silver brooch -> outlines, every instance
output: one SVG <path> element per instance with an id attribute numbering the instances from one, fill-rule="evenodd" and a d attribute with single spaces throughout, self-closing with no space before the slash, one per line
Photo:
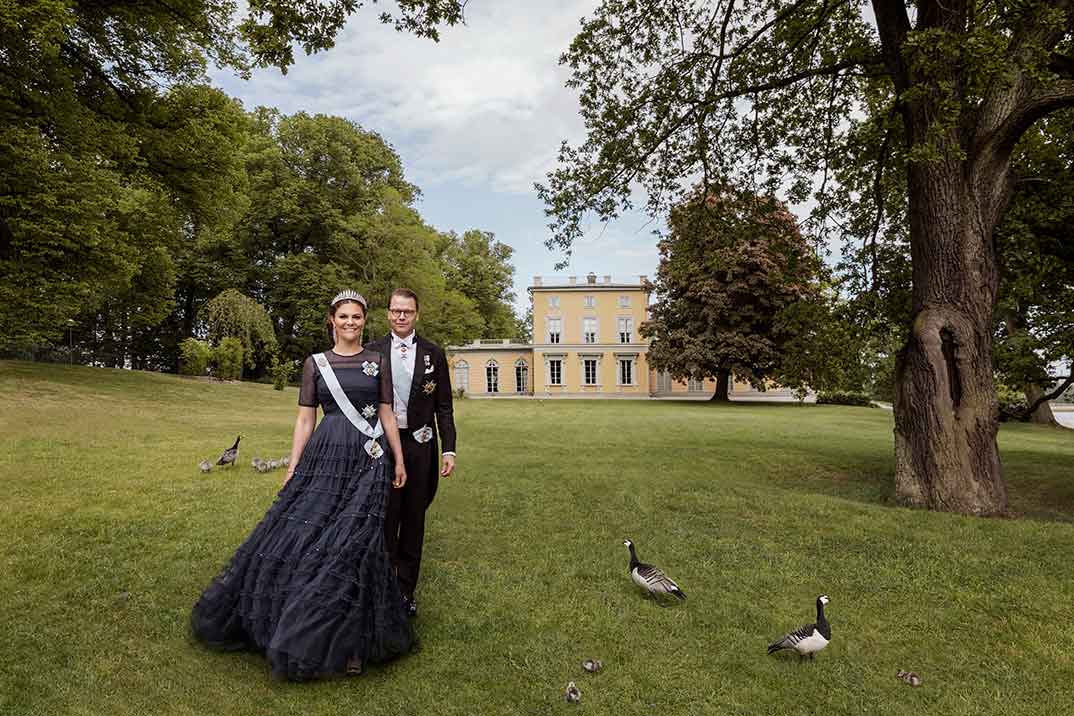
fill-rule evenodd
<path id="1" fill-rule="evenodd" d="M 379 367 L 377 363 L 367 361 L 362 363 L 362 367 L 364 372 L 367 376 L 377 376 L 379 373 Z"/>
<path id="2" fill-rule="evenodd" d="M 423 444 L 429 442 L 433 436 L 433 429 L 427 425 L 413 431 L 413 436 L 416 442 Z"/>
<path id="3" fill-rule="evenodd" d="M 376 408 L 372 404 L 368 404 L 361 410 L 362 414 L 367 420 L 373 417 L 377 413 Z"/>
<path id="4" fill-rule="evenodd" d="M 384 453 L 383 449 L 376 439 L 367 441 L 364 447 L 367 452 L 372 458 L 377 459 L 381 457 Z"/>

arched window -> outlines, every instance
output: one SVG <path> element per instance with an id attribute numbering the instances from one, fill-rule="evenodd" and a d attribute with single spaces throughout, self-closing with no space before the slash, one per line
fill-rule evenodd
<path id="1" fill-rule="evenodd" d="M 494 360 L 489 360 L 486 366 L 486 371 L 487 393 L 495 393 L 499 392 L 498 385 L 498 363 Z"/>
<path id="2" fill-rule="evenodd" d="M 520 358 L 515 362 L 516 392 L 519 394 L 528 392 L 528 366 L 525 360 Z"/>
<path id="3" fill-rule="evenodd" d="M 465 393 L 469 393 L 469 364 L 464 360 L 460 360 L 454 364 L 454 388 L 458 389 L 462 389 Z"/>

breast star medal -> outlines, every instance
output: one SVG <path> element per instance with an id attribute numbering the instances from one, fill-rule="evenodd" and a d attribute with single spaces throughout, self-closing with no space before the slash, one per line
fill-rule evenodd
<path id="1" fill-rule="evenodd" d="M 429 380 L 423 384 L 423 390 L 427 395 L 431 395 L 435 389 L 436 385 L 435 381 Z"/>

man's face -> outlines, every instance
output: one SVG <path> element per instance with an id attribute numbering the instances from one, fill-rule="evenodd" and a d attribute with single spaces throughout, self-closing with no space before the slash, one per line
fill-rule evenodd
<path id="1" fill-rule="evenodd" d="M 416 302 L 411 298 L 392 295 L 388 312 L 388 318 L 392 330 L 397 336 L 404 337 L 411 333 L 418 318 Z"/>

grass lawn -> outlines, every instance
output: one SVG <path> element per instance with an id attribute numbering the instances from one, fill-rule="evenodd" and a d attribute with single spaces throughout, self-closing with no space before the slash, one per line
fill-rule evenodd
<path id="1" fill-rule="evenodd" d="M 249 457 L 287 453 L 297 394 L 252 384 L 220 384 L 142 373 L 0 361 L 0 460 L 5 475 L 0 514 L 0 714 L 221 714 L 615 714 L 1052 714 L 1069 710 L 1074 693 L 1074 431 L 1025 425 L 1003 426 L 999 440 L 1017 519 L 975 519 L 896 508 L 892 503 L 892 419 L 884 410 L 827 406 L 571 401 L 460 401 L 459 475 L 442 485 L 430 514 L 417 624 L 422 651 L 356 679 L 310 684 L 275 683 L 260 656 L 210 653 L 191 642 L 186 627 L 191 604 L 272 501 L 283 473 L 256 474 Z M 765 655 L 767 642 L 814 617 L 814 599 L 829 593 L 833 642 L 813 663 Z M 689 595 L 687 603 L 664 609 L 645 599 L 629 580 L 624 536 L 636 541 L 640 557 L 666 569 Z M 243 432 L 239 468 L 201 475 L 196 462 L 220 452 Z M 925 685 L 915 690 L 894 676 L 898 668 L 918 671 Z M 583 691 L 580 706 L 562 701 L 568 679 Z M 604 672 L 587 675 L 579 664 L 587 656 L 604 660 Z"/>

